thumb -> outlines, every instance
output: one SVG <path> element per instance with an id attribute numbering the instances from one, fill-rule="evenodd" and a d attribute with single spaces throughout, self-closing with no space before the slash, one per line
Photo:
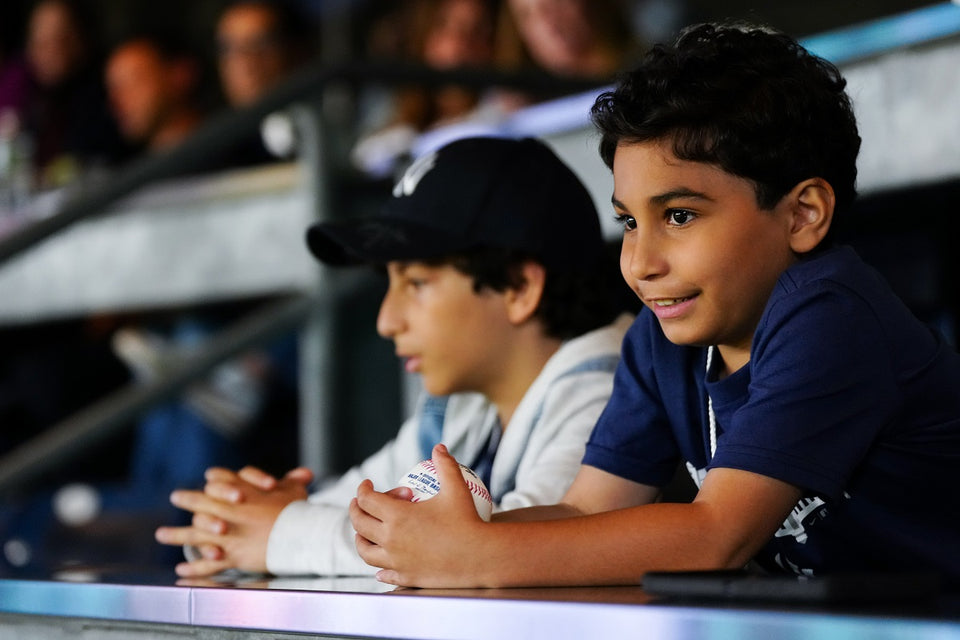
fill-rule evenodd
<path id="1" fill-rule="evenodd" d="M 432 461 L 437 470 L 438 478 L 440 485 L 440 492 L 447 496 L 467 495 L 472 503 L 472 498 L 463 477 L 459 464 L 454 457 L 450 455 L 445 445 L 439 444 L 434 447 L 432 454 Z"/>

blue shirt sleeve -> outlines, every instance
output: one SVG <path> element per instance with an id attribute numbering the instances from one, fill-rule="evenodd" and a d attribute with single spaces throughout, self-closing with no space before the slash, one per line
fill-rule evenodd
<path id="1" fill-rule="evenodd" d="M 620 363 L 615 373 L 613 393 L 588 442 L 583 463 L 633 481 L 653 486 L 663 486 L 669 482 L 681 457 L 688 457 L 671 428 L 677 414 L 693 428 L 694 439 L 699 439 L 701 418 L 697 398 L 701 384 L 690 376 L 686 361 L 697 354 L 668 343 L 664 338 L 654 315 L 644 308 L 625 336 Z M 664 390 L 673 406 L 664 403 Z"/>

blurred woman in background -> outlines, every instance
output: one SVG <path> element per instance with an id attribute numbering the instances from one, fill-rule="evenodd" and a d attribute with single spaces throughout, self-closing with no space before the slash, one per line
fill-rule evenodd
<path id="1" fill-rule="evenodd" d="M 500 4 L 497 0 L 415 0 L 385 14 L 378 25 L 372 30 L 368 47 L 372 58 L 419 64 L 438 70 L 462 68 L 492 68 L 495 60 L 495 37 Z M 353 163 L 366 172 L 380 176 L 388 175 L 421 133 L 433 128 L 470 119 L 498 120 L 502 115 L 493 104 L 483 104 L 483 96 L 475 89 L 454 85 L 435 88 L 405 87 L 394 93 L 390 100 L 390 111 L 383 125 L 371 127 L 374 132 L 360 139 L 352 154 Z M 403 34 L 398 43 L 397 34 Z"/>
<path id="2" fill-rule="evenodd" d="M 63 186 L 75 180 L 86 168 L 110 165 L 123 157 L 124 149 L 117 128 L 108 110 L 101 76 L 102 62 L 96 49 L 97 39 L 93 32 L 94 20 L 79 2 L 72 0 L 42 0 L 33 6 L 28 19 L 25 49 L 26 62 L 35 85 L 26 107 L 25 126 L 33 138 L 34 163 L 40 188 Z"/>
<path id="3" fill-rule="evenodd" d="M 508 68 L 535 68 L 556 75 L 608 80 L 631 60 L 639 48 L 628 14 L 620 0 L 507 0 L 509 10 L 501 27 L 501 40 L 499 44 L 500 61 Z"/>

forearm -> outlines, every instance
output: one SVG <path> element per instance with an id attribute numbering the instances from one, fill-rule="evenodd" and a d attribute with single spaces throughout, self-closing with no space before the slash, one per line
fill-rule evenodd
<path id="1" fill-rule="evenodd" d="M 655 503 L 603 511 L 589 515 L 553 520 L 480 524 L 473 529 L 473 543 L 477 546 L 464 577 L 475 582 L 471 586 L 511 586 L 637 584 L 646 572 L 660 570 L 694 570 L 742 567 L 774 534 L 801 495 L 800 490 L 785 483 L 752 473 L 727 469 L 715 469 L 710 472 L 694 502 L 689 504 Z M 573 505 L 585 504 L 584 489 L 575 488 L 568 497 Z M 598 473 L 587 468 L 584 476 Z"/>
<path id="2" fill-rule="evenodd" d="M 723 568 L 743 566 L 753 552 L 749 545 L 731 544 L 707 509 L 695 504 L 655 504 L 585 516 L 562 518 L 557 510 L 539 514 L 561 519 L 538 521 L 504 521 L 478 526 L 473 540 L 466 546 L 475 548 L 466 572 L 457 578 L 467 583 L 458 586 L 493 587 L 638 584 L 645 572 L 657 570 L 686 570 Z"/>
<path id="3" fill-rule="evenodd" d="M 564 518 L 569 518 L 582 515 L 578 510 L 571 506 L 566 504 L 558 504 L 554 505 L 543 505 L 498 512 L 493 514 L 492 519 L 493 522 L 528 522 L 554 520 Z"/>

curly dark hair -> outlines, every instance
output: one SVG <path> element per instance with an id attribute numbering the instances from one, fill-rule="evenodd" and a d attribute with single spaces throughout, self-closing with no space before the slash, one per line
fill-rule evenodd
<path id="1" fill-rule="evenodd" d="M 759 207 L 769 210 L 800 181 L 817 176 L 829 182 L 836 193 L 836 216 L 849 208 L 856 195 L 856 160 L 861 143 L 844 78 L 833 64 L 808 52 L 791 37 L 770 29 L 737 23 L 695 25 L 683 31 L 674 44 L 653 47 L 634 70 L 622 75 L 616 88 L 599 96 L 590 113 L 601 134 L 600 155 L 611 169 L 617 145 L 671 139 L 674 155 L 680 159 L 715 164 L 727 172 L 753 181 Z"/>
<path id="2" fill-rule="evenodd" d="M 616 261 L 612 254 L 595 269 L 547 269 L 543 294 L 534 316 L 542 322 L 547 335 L 562 339 L 573 338 L 612 322 L 618 312 L 636 310 L 620 295 L 628 290 L 621 279 Z M 479 248 L 455 255 L 422 260 L 423 263 L 436 266 L 447 265 L 472 278 L 474 291 L 479 292 L 486 288 L 501 292 L 509 288 L 517 288 L 523 285 L 522 266 L 527 262 L 542 262 L 528 254 L 514 250 L 501 248 Z"/>

